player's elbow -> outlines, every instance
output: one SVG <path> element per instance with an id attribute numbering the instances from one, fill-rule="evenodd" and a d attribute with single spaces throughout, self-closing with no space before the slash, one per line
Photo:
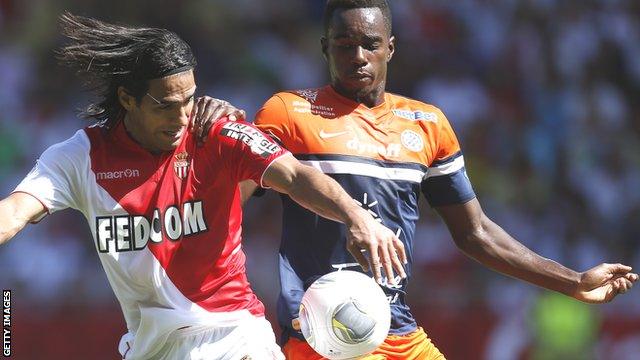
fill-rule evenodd
<path id="1" fill-rule="evenodd" d="M 316 180 L 318 176 L 323 176 L 320 172 L 308 166 L 301 164 L 297 164 L 296 168 L 291 173 L 288 187 L 287 192 L 290 197 L 295 200 L 302 200 L 309 191 L 309 188 L 314 186 L 314 180 Z"/>
<path id="2" fill-rule="evenodd" d="M 10 239 L 26 226 L 30 221 L 34 221 L 44 216 L 47 210 L 41 202 L 31 195 L 19 192 L 15 192 L 8 197 L 0 201 L 0 245 Z"/>
<path id="3" fill-rule="evenodd" d="M 453 239 L 457 247 L 463 252 L 469 256 L 475 258 L 482 254 L 487 252 L 491 247 L 491 241 L 486 231 L 482 227 L 478 227 L 465 232 L 454 235 Z"/>
<path id="4" fill-rule="evenodd" d="M 263 176 L 263 184 L 281 193 L 288 194 L 290 195 L 299 181 L 298 166 L 298 161 L 291 156 L 282 156 L 273 162 L 265 172 Z"/>

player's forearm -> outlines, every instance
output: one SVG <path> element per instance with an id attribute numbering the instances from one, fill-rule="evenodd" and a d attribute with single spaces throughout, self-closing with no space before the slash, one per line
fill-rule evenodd
<path id="1" fill-rule="evenodd" d="M 6 223 L 2 222 L 1 224 L 0 222 L 0 245 L 1 245 L 8 241 L 16 235 L 26 224 L 22 224 L 8 225 Z"/>
<path id="2" fill-rule="evenodd" d="M 0 201 L 0 245 L 6 242 L 14 236 L 21 230 L 31 221 L 41 218 L 46 212 L 44 205 L 31 195 L 19 192 L 15 192 L 8 197 Z"/>
<path id="3" fill-rule="evenodd" d="M 465 239 L 459 239 L 455 242 L 464 252 L 484 265 L 502 273 L 569 296 L 574 295 L 580 279 L 580 274 L 552 260 L 540 256 L 513 238 L 501 228 L 484 216 L 481 228 L 467 235 Z"/>
<path id="4" fill-rule="evenodd" d="M 347 224 L 357 221 L 369 216 L 367 212 L 356 204 L 354 200 L 349 196 L 335 180 L 310 167 L 301 166 L 295 175 L 295 179 L 293 179 L 287 193 L 292 199 L 304 207 L 326 218 Z"/>
<path id="5" fill-rule="evenodd" d="M 8 241 L 16 235 L 28 223 L 28 219 L 24 219 L 16 216 L 15 212 L 11 208 L 6 202 L 6 200 L 2 200 L 4 201 L 0 201 L 0 245 L 1 245 Z"/>

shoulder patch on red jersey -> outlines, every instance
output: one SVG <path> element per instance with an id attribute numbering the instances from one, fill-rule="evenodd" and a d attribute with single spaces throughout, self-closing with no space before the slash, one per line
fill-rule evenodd
<path id="1" fill-rule="evenodd" d="M 252 127 L 246 124 L 235 122 L 229 122 L 224 124 L 220 132 L 221 135 L 232 139 L 241 141 L 251 148 L 252 152 L 264 158 L 266 158 L 282 150 L 275 142 L 265 136 L 259 131 Z"/>

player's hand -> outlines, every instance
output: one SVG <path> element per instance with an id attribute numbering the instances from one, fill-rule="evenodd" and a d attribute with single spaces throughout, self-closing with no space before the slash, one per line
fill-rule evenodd
<path id="1" fill-rule="evenodd" d="M 204 143 L 206 140 L 208 132 L 212 125 L 222 117 L 226 116 L 231 121 L 246 120 L 246 114 L 244 110 L 238 109 L 226 101 L 206 96 L 196 98 L 195 106 L 191 114 L 191 121 L 190 128 L 192 133 L 195 133 L 197 138 L 200 143 Z"/>
<path id="2" fill-rule="evenodd" d="M 396 286 L 395 274 L 399 275 L 403 280 L 406 276 L 403 264 L 407 263 L 406 256 L 403 244 L 393 232 L 376 221 L 366 213 L 362 220 L 347 225 L 347 249 L 365 271 L 371 271 L 377 283 L 382 284 L 381 266 L 384 270 L 388 283 Z M 365 250 L 368 255 L 368 260 L 363 253 Z"/>
<path id="3" fill-rule="evenodd" d="M 611 301 L 616 295 L 624 293 L 628 291 L 638 279 L 638 274 L 631 273 L 632 268 L 628 266 L 620 264 L 608 264 L 604 263 L 593 268 L 581 274 L 579 286 L 573 298 L 588 303 L 605 303 Z"/>

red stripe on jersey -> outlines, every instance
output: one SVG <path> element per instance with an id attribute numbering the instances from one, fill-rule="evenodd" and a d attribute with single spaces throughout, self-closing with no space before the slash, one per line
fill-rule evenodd
<path id="1" fill-rule="evenodd" d="M 220 135 L 225 122 L 221 121 L 212 130 L 209 138 L 204 146 L 197 146 L 191 134 L 185 134 L 179 146 L 172 152 L 155 155 L 143 149 L 129 137 L 122 122 L 111 131 L 96 127 L 86 129 L 91 145 L 91 166 L 98 184 L 108 192 L 130 216 L 141 215 L 150 220 L 152 230 L 162 228 L 161 241 L 155 242 L 149 239 L 147 246 L 165 270 L 172 282 L 184 296 L 207 310 L 219 312 L 246 309 L 256 315 L 264 314 L 264 307 L 251 290 L 245 272 L 245 254 L 240 250 L 242 213 L 237 182 L 249 178 L 259 181 L 264 170 L 272 160 L 286 153 L 281 149 L 266 156 L 255 152 L 239 140 Z M 186 203 L 192 204 L 201 201 L 205 230 L 185 235 L 187 220 L 182 223 Z M 177 221 L 183 230 L 177 238 Z M 160 215 L 158 220 L 154 221 L 154 215 Z M 174 165 L 179 160 L 179 169 Z"/>

